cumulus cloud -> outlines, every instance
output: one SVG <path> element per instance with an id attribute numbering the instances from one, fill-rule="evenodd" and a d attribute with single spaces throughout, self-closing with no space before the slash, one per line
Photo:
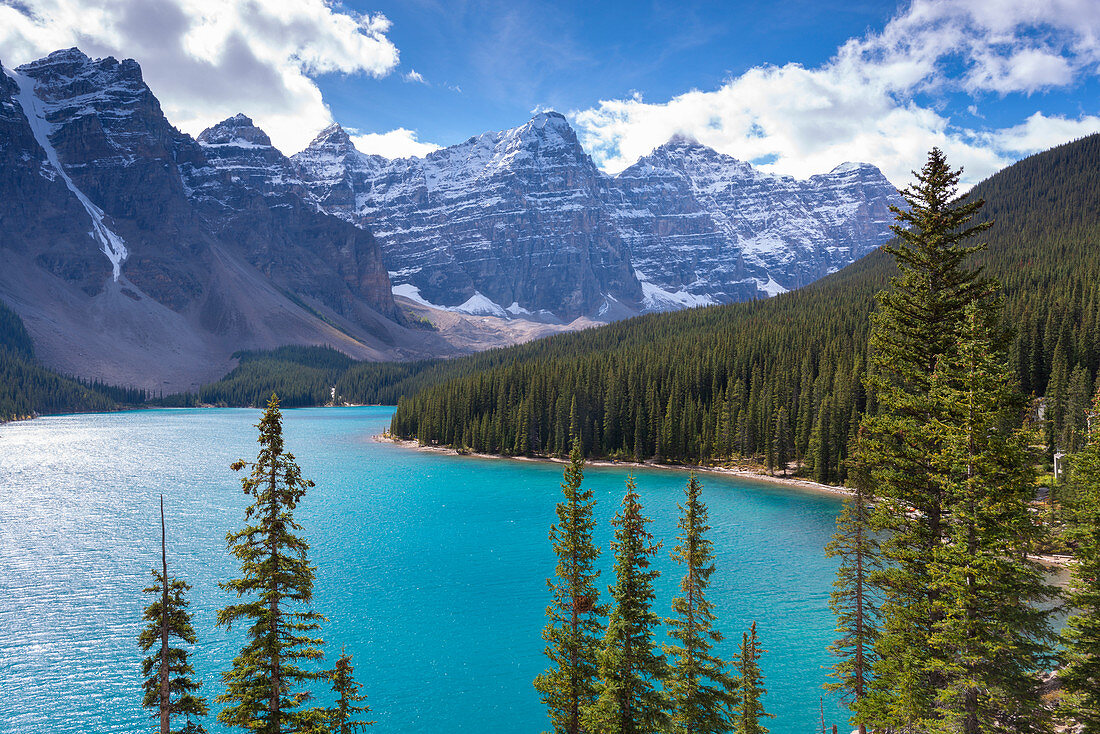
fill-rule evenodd
<path id="1" fill-rule="evenodd" d="M 389 158 L 422 157 L 433 151 L 442 147 L 429 142 L 418 141 L 416 132 L 403 128 L 399 128 L 385 133 L 373 133 L 352 135 L 351 138 L 356 148 L 363 153 L 379 155 Z"/>
<path id="2" fill-rule="evenodd" d="M 593 108 L 572 113 L 586 147 L 605 170 L 617 172 L 679 133 L 741 159 L 760 162 L 770 171 L 802 177 L 828 170 L 844 161 L 868 161 L 880 166 L 893 182 L 905 183 L 913 166 L 933 144 L 943 148 L 953 163 L 966 167 L 965 182 L 972 184 L 1011 162 L 1014 158 L 1100 128 L 1100 120 L 1084 114 L 1077 120 L 1037 115 L 1018 126 L 1002 130 L 973 129 L 954 123 L 945 100 L 953 94 L 982 95 L 1032 94 L 1073 83 L 1081 74 L 1096 74 L 1100 56 L 1100 4 L 1092 0 L 1055 0 L 990 3 L 984 0 L 916 0 L 882 29 L 845 42 L 828 62 L 812 69 L 796 64 L 754 67 L 712 91 L 692 90 L 664 102 L 652 103 L 639 96 L 602 101 Z"/>
<path id="3" fill-rule="evenodd" d="M 269 134 L 275 144 L 288 155 L 306 146 L 316 132 L 333 121 L 313 76 L 326 73 L 366 74 L 378 77 L 389 74 L 398 64 L 398 50 L 386 36 L 391 23 L 381 14 L 363 14 L 341 9 L 327 0 L 82 0 L 25 0 L 16 4 L 0 4 L 0 59 L 12 67 L 64 47 L 78 46 L 90 55 L 139 59 L 145 79 L 159 99 L 169 120 L 192 135 L 237 112 L 246 112 Z"/>

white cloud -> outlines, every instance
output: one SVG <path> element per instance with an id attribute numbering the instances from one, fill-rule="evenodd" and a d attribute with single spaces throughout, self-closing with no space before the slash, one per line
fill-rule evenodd
<path id="1" fill-rule="evenodd" d="M 412 69 L 402 76 L 406 81 L 428 85 L 428 81 L 418 72 Z"/>
<path id="2" fill-rule="evenodd" d="M 12 67 L 74 44 L 90 55 L 139 59 L 145 79 L 160 100 L 168 119 L 192 135 L 238 111 L 248 114 L 268 133 L 277 147 L 290 154 L 306 146 L 316 132 L 333 121 L 313 76 L 333 72 L 385 76 L 398 64 L 398 50 L 386 36 L 391 23 L 383 16 L 356 13 L 336 8 L 329 0 L 80 0 L 26 0 L 16 5 L 0 4 L 0 59 Z"/>
<path id="3" fill-rule="evenodd" d="M 989 142 L 996 148 L 1021 154 L 1027 154 L 1050 147 L 1054 143 L 1067 142 L 1100 130 L 1100 116 L 1084 116 L 1078 119 L 1072 119 L 1060 116 L 1047 116 L 1040 112 L 1036 112 L 1027 118 L 1023 123 L 988 134 Z"/>
<path id="4" fill-rule="evenodd" d="M 430 142 L 418 141 L 416 132 L 403 128 L 399 128 L 385 133 L 373 133 L 354 135 L 351 138 L 355 146 L 360 152 L 383 156 L 387 158 L 422 157 L 433 151 L 442 147 Z"/>
<path id="5" fill-rule="evenodd" d="M 843 161 L 869 161 L 879 166 L 894 183 L 904 184 L 932 145 L 943 148 L 953 164 L 965 167 L 964 180 L 970 185 L 1011 162 L 1019 154 L 1037 151 L 1077 135 L 1100 130 L 1100 119 L 1086 115 L 1076 120 L 1038 116 L 1015 128 L 997 131 L 967 129 L 954 123 L 943 105 L 945 95 L 962 92 L 972 95 L 1029 94 L 1070 84 L 1082 74 L 1095 74 L 1100 60 L 1100 4 L 1094 0 L 1025 0 L 991 3 L 986 0 L 916 0 L 881 30 L 844 43 L 829 61 L 814 69 L 795 64 L 755 67 L 711 91 L 693 90 L 657 104 L 638 96 L 602 101 L 593 108 L 572 113 L 583 142 L 604 170 L 618 172 L 678 133 L 745 160 L 770 159 L 765 168 L 774 172 L 802 177 L 829 170 Z"/>

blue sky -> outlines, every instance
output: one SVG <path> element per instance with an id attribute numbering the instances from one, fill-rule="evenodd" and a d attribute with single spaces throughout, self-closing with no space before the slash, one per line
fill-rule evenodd
<path id="1" fill-rule="evenodd" d="M 92 56 L 136 57 L 171 121 L 192 134 L 239 111 L 252 116 L 288 155 L 304 147 L 315 133 L 335 119 L 353 131 L 360 150 L 391 156 L 419 155 L 478 133 L 520 125 L 537 109 L 553 108 L 567 114 L 596 163 L 613 174 L 677 133 L 774 172 L 804 177 L 853 159 L 875 163 L 900 185 L 932 145 L 940 145 L 973 183 L 1022 156 L 1100 129 L 1100 2 L 1091 0 L 913 0 L 905 2 L 597 2 L 378 0 L 110 0 L 0 0 L 0 61 L 14 65 L 75 44 Z"/>
<path id="2" fill-rule="evenodd" d="M 357 0 L 344 4 L 363 12 L 382 12 L 393 24 L 388 36 L 400 50 L 400 71 L 418 71 L 428 84 L 410 84 L 400 72 L 373 82 L 336 73 L 317 80 L 338 121 L 378 134 L 399 127 L 417 130 L 421 139 L 449 145 L 479 132 L 522 124 L 537 106 L 564 111 L 586 109 L 600 100 L 624 97 L 638 90 L 648 99 L 663 100 L 693 88 L 714 89 L 729 77 L 764 63 L 781 64 L 791 61 L 815 65 L 827 60 L 848 37 L 885 23 L 896 9 L 890 2 L 747 3 L 547 2 L 365 2 Z"/>

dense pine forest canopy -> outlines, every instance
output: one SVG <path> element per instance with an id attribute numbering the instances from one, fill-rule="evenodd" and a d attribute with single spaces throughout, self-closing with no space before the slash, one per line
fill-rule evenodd
<path id="1" fill-rule="evenodd" d="M 750 459 L 781 466 L 789 458 L 802 459 L 815 480 L 842 483 L 850 435 L 867 405 L 862 380 L 867 359 L 867 334 L 874 293 L 886 286 L 896 267 L 884 253 L 878 252 L 807 288 L 766 301 L 647 316 L 428 369 L 454 376 L 401 399 L 391 427 L 395 435 L 482 452 L 510 454 L 565 454 L 571 430 L 582 435 L 586 455 L 678 462 Z M 1010 360 L 1023 393 L 1047 397 L 1048 443 L 1069 448 L 1083 433 L 1084 409 L 1092 392 L 1100 356 L 1100 135 L 1094 135 L 1025 159 L 976 186 L 971 196 L 987 200 L 979 217 L 995 221 L 984 238 L 989 247 L 974 260 L 1003 285 L 1006 324 L 1015 331 Z"/>
<path id="2" fill-rule="evenodd" d="M 24 418 L 39 414 L 114 410 L 121 404 L 142 403 L 146 397 L 144 391 L 121 388 L 65 377 L 38 364 L 34 355 L 33 343 L 20 318 L 0 301 L 0 421 Z"/>

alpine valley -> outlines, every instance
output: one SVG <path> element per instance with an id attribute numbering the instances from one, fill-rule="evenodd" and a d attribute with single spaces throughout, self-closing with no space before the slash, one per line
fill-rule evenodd
<path id="1" fill-rule="evenodd" d="M 229 372 L 236 352 L 292 345 L 328 345 L 358 360 L 385 361 L 450 356 L 649 312 L 757 299 L 801 287 L 858 259 L 887 240 L 897 191 L 874 166 L 852 162 L 806 180 L 771 175 L 689 140 L 674 138 L 615 177 L 599 171 L 563 115 L 543 111 L 516 129 L 486 133 L 420 158 L 390 159 L 359 153 L 339 124 L 323 130 L 306 150 L 288 158 L 242 113 L 192 138 L 171 126 L 134 60 L 91 59 L 75 47 L 0 73 L 0 298 L 24 324 L 38 364 L 76 377 L 163 393 L 191 389 Z"/>

